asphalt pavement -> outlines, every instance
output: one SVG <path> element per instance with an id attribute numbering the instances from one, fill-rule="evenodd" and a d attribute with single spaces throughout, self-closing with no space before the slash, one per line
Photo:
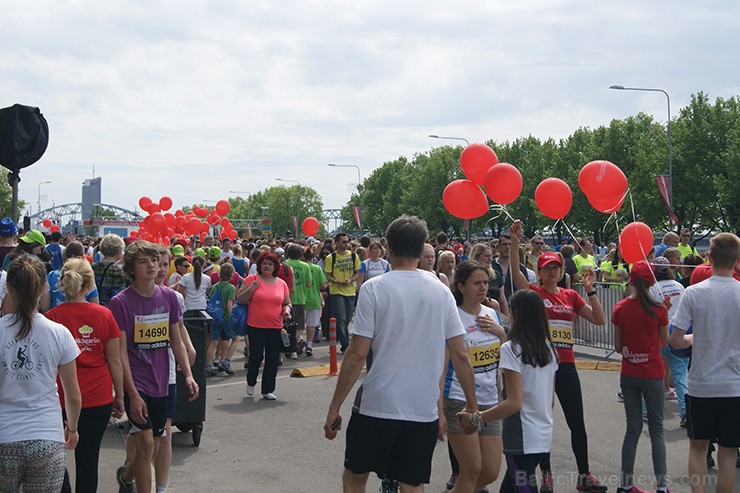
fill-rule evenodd
<path id="1" fill-rule="evenodd" d="M 175 430 L 172 437 L 173 453 L 168 492 L 199 493 L 239 492 L 298 492 L 315 493 L 340 491 L 345 436 L 343 430 L 333 442 L 324 438 L 323 423 L 337 377 L 323 375 L 304 378 L 290 377 L 292 369 L 329 365 L 328 342 L 315 346 L 313 358 L 286 359 L 278 374 L 276 401 L 265 401 L 258 392 L 254 397 L 247 397 L 243 357 L 239 350 L 234 360 L 235 375 L 208 378 L 206 419 L 199 447 L 194 446 L 192 434 Z M 619 373 L 615 371 L 580 370 L 589 443 L 589 454 L 592 472 L 614 492 L 618 486 L 621 446 L 625 428 L 624 410 L 615 395 L 619 388 Z M 690 492 L 687 474 L 688 441 L 684 429 L 680 428 L 677 401 L 666 401 L 664 428 L 671 490 L 675 493 Z M 556 405 L 552 457 L 556 492 L 575 492 L 576 468 L 570 445 L 570 435 L 559 405 Z M 101 450 L 99 492 L 118 492 L 114 477 L 115 469 L 123 463 L 126 427 L 121 423 L 112 423 L 107 430 Z M 654 491 L 649 435 L 645 424 L 638 448 L 635 470 L 636 483 L 644 490 Z M 439 442 L 434 454 L 431 482 L 425 489 L 429 492 L 444 492 L 450 469 L 446 444 Z M 604 361 L 606 355 L 603 351 L 577 348 L 577 357 L 583 361 Z M 378 491 L 380 481 L 372 474 L 367 487 L 368 492 Z M 354 390 L 342 408 L 346 423 L 350 413 Z M 491 492 L 498 491 L 500 480 L 488 487 Z M 70 453 L 68 463 L 73 470 L 73 457 Z M 612 355 L 607 361 L 619 361 Z"/>

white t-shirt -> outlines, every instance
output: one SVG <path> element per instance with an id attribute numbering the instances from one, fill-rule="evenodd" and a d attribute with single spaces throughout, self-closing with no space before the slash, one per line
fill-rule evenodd
<path id="1" fill-rule="evenodd" d="M 500 349 L 501 343 L 499 338 L 490 332 L 482 331 L 476 322 L 476 316 L 466 312 L 458 306 L 458 313 L 466 333 L 465 341 L 469 356 L 474 372 L 477 401 L 479 405 L 496 405 L 499 400 L 499 395 L 497 383 Z M 466 400 L 458 379 L 451 361 L 449 362 L 445 378 L 444 397 L 449 399 Z M 481 305 L 480 316 L 488 316 L 500 324 L 500 319 L 496 311 L 486 306 Z"/>
<path id="2" fill-rule="evenodd" d="M 168 287 L 171 287 L 175 285 L 183 276 L 176 272 L 174 272 L 169 278 L 167 284 Z"/>
<path id="3" fill-rule="evenodd" d="M 708 279 L 686 288 L 677 312 L 671 319 L 671 324 L 685 331 L 693 325 L 692 361 L 687 380 L 687 393 L 692 396 L 701 398 L 726 397 L 740 397 L 740 329 L 738 325 L 740 318 L 740 282 L 731 277 L 712 276 Z"/>
<path id="4" fill-rule="evenodd" d="M 173 352 L 170 345 L 168 348 L 169 354 L 169 384 L 171 385 L 176 384 L 176 361 Z M 183 295 L 177 291 L 174 291 L 177 297 L 182 313 L 186 312 L 186 309 Z"/>
<path id="5" fill-rule="evenodd" d="M 422 271 L 393 270 L 363 283 L 357 305 L 352 334 L 372 338 L 373 364 L 367 374 L 355 400 L 354 410 L 365 416 L 428 423 L 438 419 L 439 380 L 443 372 L 445 344 L 447 339 L 465 334 L 451 291 L 434 276 Z"/>
<path id="6" fill-rule="evenodd" d="M 212 283 L 210 277 L 204 273 L 202 274 L 201 278 L 200 289 L 196 288 L 193 273 L 187 273 L 180 281 L 180 286 L 183 286 L 186 290 L 184 297 L 187 310 L 205 310 L 207 302 L 207 294 L 211 287 Z"/>
<path id="7" fill-rule="evenodd" d="M 369 258 L 361 262 L 360 272 L 364 274 L 364 280 L 365 282 L 370 279 L 388 272 L 390 271 L 390 266 L 389 262 L 383 259 L 380 259 L 376 262 Z"/>
<path id="8" fill-rule="evenodd" d="M 550 452 L 553 429 L 553 418 L 552 414 L 554 383 L 554 375 L 558 368 L 555 352 L 551 346 L 553 355 L 550 363 L 544 367 L 534 367 L 528 364 L 524 364 L 521 359 L 521 348 L 508 340 L 501 347 L 500 369 L 520 373 L 523 395 L 522 408 L 520 412 L 504 419 L 502 436 L 504 453 L 518 455 Z"/>
<path id="9" fill-rule="evenodd" d="M 63 426 L 57 384 L 58 367 L 73 361 L 81 353 L 70 331 L 62 325 L 51 321 L 36 312 L 29 336 L 19 341 L 14 339 L 19 325 L 13 324 L 16 314 L 8 314 L 0 318 L 0 363 L 2 367 L 0 374 L 0 443 L 6 443 L 30 440 L 48 440 L 64 442 Z"/>
<path id="10" fill-rule="evenodd" d="M 661 303 L 664 303 L 664 296 L 668 296 L 671 302 L 671 306 L 668 311 L 669 320 L 677 312 L 680 301 L 685 289 L 680 283 L 672 279 L 658 281 L 650 289 L 650 294 L 652 298 Z"/>

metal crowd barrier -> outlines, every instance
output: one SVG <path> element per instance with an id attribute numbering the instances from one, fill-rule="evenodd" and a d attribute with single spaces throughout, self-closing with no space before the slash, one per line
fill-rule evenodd
<path id="1" fill-rule="evenodd" d="M 605 316 L 605 324 L 601 326 L 595 325 L 580 317 L 576 317 L 574 325 L 574 338 L 575 344 L 590 347 L 613 351 L 614 346 L 613 341 L 613 326 L 611 322 L 611 317 L 614 308 L 617 303 L 626 297 L 626 288 L 623 284 L 615 283 L 595 283 L 594 288 L 603 308 Z M 587 299 L 585 290 L 581 284 L 578 284 L 573 287 L 584 299 Z"/>

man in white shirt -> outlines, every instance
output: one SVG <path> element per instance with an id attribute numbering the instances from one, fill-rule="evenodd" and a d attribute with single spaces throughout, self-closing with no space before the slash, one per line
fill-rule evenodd
<path id="1" fill-rule="evenodd" d="M 373 354 L 373 363 L 357 393 L 348 427 L 343 478 L 344 492 L 363 492 L 370 472 L 399 481 L 404 492 L 423 491 L 423 484 L 429 482 L 432 456 L 437 436 L 446 430 L 440 428 L 438 415 L 439 383 L 443 370 L 445 344 L 448 349 L 466 399 L 466 409 L 477 409 L 472 369 L 464 342 L 464 331 L 452 293 L 434 277 L 416 269 L 428 234 L 425 223 L 416 217 L 404 215 L 393 221 L 386 232 L 393 271 L 363 283 L 356 310 L 352 341 L 344 357 L 340 374 L 324 427 L 327 439 L 334 439 L 341 428 L 340 408 L 358 378 L 370 349 Z"/>

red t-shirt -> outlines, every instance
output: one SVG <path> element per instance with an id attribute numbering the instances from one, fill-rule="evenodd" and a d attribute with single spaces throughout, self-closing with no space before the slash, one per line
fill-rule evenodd
<path id="1" fill-rule="evenodd" d="M 690 284 L 693 285 L 705 280 L 712 276 L 712 271 L 711 264 L 707 263 L 698 265 L 694 268 L 690 278 Z M 740 281 L 740 275 L 737 270 L 733 270 L 733 276 L 736 280 Z"/>
<path id="2" fill-rule="evenodd" d="M 559 288 L 558 294 L 553 294 L 546 291 L 543 286 L 529 284 L 529 288 L 539 294 L 544 302 L 548 319 L 549 329 L 552 342 L 557 352 L 560 363 L 575 363 L 575 356 L 573 350 L 573 322 L 579 310 L 588 303 L 575 291 L 571 289 Z"/>
<path id="3" fill-rule="evenodd" d="M 611 320 L 613 324 L 619 326 L 622 332 L 622 359 L 621 374 L 626 376 L 650 379 L 656 379 L 664 377 L 664 364 L 660 353 L 659 326 L 668 326 L 668 310 L 662 305 L 653 307 L 657 318 L 652 317 L 643 307 L 638 299 L 629 297 L 616 304 Z"/>
<path id="4" fill-rule="evenodd" d="M 249 310 L 247 316 L 247 325 L 254 328 L 281 329 L 283 326 L 283 302 L 289 293 L 288 285 L 278 277 L 275 284 L 271 285 L 259 280 L 260 285 L 255 291 L 252 296 L 249 303 Z M 251 286 L 255 279 L 258 279 L 257 275 L 249 275 L 245 280 L 246 285 Z"/>
<path id="5" fill-rule="evenodd" d="M 46 312 L 45 316 L 49 319 L 62 324 L 69 329 L 81 352 L 76 361 L 78 383 L 81 392 L 83 409 L 110 404 L 113 400 L 113 388 L 111 375 L 105 356 L 105 347 L 108 340 L 118 338 L 121 334 L 115 318 L 109 309 L 100 305 L 92 303 L 63 303 Z M 59 391 L 60 399 L 64 405 L 63 392 Z"/>
<path id="6" fill-rule="evenodd" d="M 238 288 L 239 287 L 240 279 L 239 275 L 235 271 L 230 281 L 228 282 Z M 213 285 L 217 284 L 220 280 L 220 271 L 214 272 L 209 276 Z"/>
<path id="7" fill-rule="evenodd" d="M 283 280 L 287 285 L 289 290 L 293 287 L 293 272 L 291 267 L 281 262 L 278 269 L 277 277 Z"/>

